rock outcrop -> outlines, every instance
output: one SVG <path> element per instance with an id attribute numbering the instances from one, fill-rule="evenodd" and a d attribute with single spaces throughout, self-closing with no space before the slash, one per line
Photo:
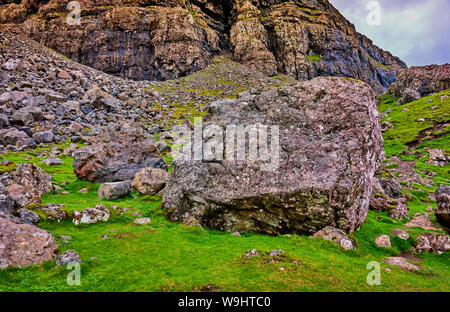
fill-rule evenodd
<path id="1" fill-rule="evenodd" d="M 16 217 L 10 216 L 0 212 L 0 268 L 13 267 L 22 267 L 39 264 L 57 258 L 58 250 L 55 239 L 50 233 L 30 224 L 25 223 Z"/>
<path id="2" fill-rule="evenodd" d="M 439 223 L 448 228 L 450 228 L 450 186 L 444 185 L 439 185 L 439 186 L 436 192 L 436 197 L 437 207 L 435 211 L 436 219 L 437 219 Z"/>
<path id="3" fill-rule="evenodd" d="M 54 0 L 47 2 L 27 0 L 18 5 L 13 3 L 0 8 L 0 23 L 16 22 L 27 35 L 41 43 L 77 61 L 109 73 L 135 79 L 154 79 L 161 80 L 180 77 L 204 68 L 211 60 L 212 56 L 226 50 L 231 50 L 234 59 L 271 75 L 281 72 L 300 80 L 321 76 L 343 76 L 364 80 L 382 93 L 395 79 L 395 70 L 407 67 L 401 60 L 375 46 L 370 39 L 356 32 L 354 25 L 349 22 L 326 0 L 315 1 L 307 0 L 288 1 L 284 0 L 266 1 L 235 0 L 225 1 L 214 0 L 132 1 L 86 1 L 82 2 L 80 25 L 68 25 L 65 12 L 70 12 L 66 7 L 68 0 Z"/>
<path id="4" fill-rule="evenodd" d="M 182 154 L 174 160 L 172 173 L 165 190 L 163 204 L 171 220 L 180 222 L 189 217 L 194 217 L 202 226 L 234 232 L 254 231 L 273 234 L 280 233 L 314 233 L 326 226 L 332 226 L 350 233 L 358 229 L 367 216 L 374 174 L 383 156 L 381 132 L 373 93 L 368 85 L 362 82 L 343 78 L 316 78 L 310 81 L 266 92 L 244 93 L 236 100 L 225 100 L 213 103 L 204 119 L 203 129 L 205 137 L 225 136 L 223 131 L 228 130 L 230 125 L 266 125 L 271 148 L 265 146 L 270 153 L 269 158 L 231 158 L 235 150 L 224 159 L 220 147 L 212 154 L 204 153 L 202 161 L 191 157 L 189 147 L 184 148 Z M 245 132 L 239 132 L 237 146 L 254 149 L 254 136 L 250 145 Z M 279 136 L 275 131 L 272 126 L 279 126 Z M 264 144 L 257 146 L 261 155 Z M 211 130 L 220 126 L 218 134 Z M 204 149 L 209 150 L 208 141 Z"/>
<path id="5" fill-rule="evenodd" d="M 13 200 L 17 207 L 24 207 L 31 204 L 36 204 L 41 202 L 41 195 L 52 192 L 51 176 L 47 174 L 40 168 L 33 164 L 25 163 L 19 166 L 8 178 L 9 185 L 6 187 L 6 191 Z"/>

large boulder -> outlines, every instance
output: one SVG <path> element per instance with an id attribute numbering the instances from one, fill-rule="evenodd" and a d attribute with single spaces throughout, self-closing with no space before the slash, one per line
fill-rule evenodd
<path id="1" fill-rule="evenodd" d="M 436 218 L 441 225 L 448 227 L 446 228 L 450 228 L 450 186 L 446 185 L 439 185 L 439 186 L 436 192 L 436 197 L 437 207 L 435 212 Z"/>
<path id="2" fill-rule="evenodd" d="M 10 182 L 6 189 L 8 193 L 14 201 L 16 206 L 20 207 L 24 207 L 31 204 L 41 203 L 41 196 L 44 194 L 50 193 L 52 190 L 51 176 L 47 174 L 40 168 L 33 164 L 27 163 L 23 163 L 13 172 L 9 178 Z"/>
<path id="3" fill-rule="evenodd" d="M 13 267 L 21 267 L 38 264 L 55 259 L 58 253 L 58 249 L 55 239 L 50 233 L 30 224 L 22 222 L 20 219 L 0 212 L 0 268 Z"/>
<path id="4" fill-rule="evenodd" d="M 125 181 L 129 180 L 133 180 L 137 172 L 146 167 L 159 168 L 166 168 L 166 164 L 157 151 L 157 149 L 152 140 L 143 140 L 139 141 L 123 139 L 114 141 L 113 137 L 110 142 L 91 145 L 79 149 L 73 153 L 74 160 L 73 163 L 74 172 L 79 179 L 97 183 Z"/>
<path id="5" fill-rule="evenodd" d="M 310 81 L 265 92 L 244 93 L 236 100 L 224 100 L 213 103 L 203 122 L 204 138 L 220 139 L 214 153 L 210 153 L 210 139 L 203 145 L 205 153 L 200 159 L 193 157 L 188 146 L 194 146 L 194 157 L 198 152 L 198 129 L 202 127 L 197 125 L 193 141 L 175 158 L 172 172 L 164 193 L 163 204 L 171 220 L 180 222 L 189 217 L 197 219 L 201 225 L 215 229 L 237 232 L 251 231 L 274 234 L 279 233 L 314 233 L 326 226 L 332 226 L 350 233 L 358 229 L 367 216 L 374 174 L 383 157 L 383 144 L 374 94 L 368 85 L 359 81 L 342 78 L 317 78 Z M 226 133 L 231 144 L 232 125 L 242 125 L 248 127 L 252 125 L 266 125 L 270 136 L 270 148 L 259 142 L 259 157 L 237 157 L 239 161 L 234 161 L 234 144 L 224 153 L 222 143 Z M 236 128 L 238 152 L 249 147 L 246 133 Z M 256 136 L 251 136 L 251 150 L 255 150 Z M 264 127 L 260 127 L 260 141 L 264 134 Z M 265 147 L 270 153 L 264 153 Z"/>

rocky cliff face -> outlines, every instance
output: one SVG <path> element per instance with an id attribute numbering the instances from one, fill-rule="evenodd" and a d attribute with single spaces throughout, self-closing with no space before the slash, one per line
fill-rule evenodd
<path id="1" fill-rule="evenodd" d="M 170 1 L 130 0 L 115 1 L 109 0 L 81 2 L 81 26 L 72 26 L 66 23 L 68 0 L 53 0 L 49 1 L 25 0 L 0 7 L 0 23 L 20 23 L 21 30 L 34 39 L 77 61 L 109 73 L 133 79 L 165 80 L 182 76 L 205 68 L 215 54 L 230 50 L 235 60 L 271 75 L 281 72 L 299 80 L 309 79 L 319 76 L 343 76 L 364 80 L 381 93 L 395 80 L 395 71 L 405 65 L 401 60 L 378 48 L 366 37 L 356 32 L 355 27 L 349 22 L 326 0 L 266 1 L 234 0 L 230 1 L 212 0 L 174 0 Z"/>

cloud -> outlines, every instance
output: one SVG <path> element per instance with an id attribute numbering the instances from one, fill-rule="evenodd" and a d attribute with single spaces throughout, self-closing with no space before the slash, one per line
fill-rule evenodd
<path id="1" fill-rule="evenodd" d="M 329 0 L 350 22 L 355 24 L 357 31 L 372 39 L 375 44 L 399 57 L 409 65 L 441 64 L 450 62 L 450 41 L 449 37 L 450 21 L 450 0 L 379 0 L 381 11 L 381 25 L 369 25 L 367 18 L 369 11 L 366 7 L 370 0 Z"/>

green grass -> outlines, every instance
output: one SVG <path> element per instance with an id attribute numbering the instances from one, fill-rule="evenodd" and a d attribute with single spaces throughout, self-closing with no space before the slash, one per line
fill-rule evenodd
<path id="1" fill-rule="evenodd" d="M 124 198 L 112 201 L 99 200 L 97 196 L 98 184 L 77 180 L 73 173 L 71 157 L 62 157 L 63 165 L 46 167 L 36 153 L 48 152 L 50 147 L 36 151 L 9 153 L 2 157 L 16 163 L 33 162 L 52 175 L 54 182 L 63 188 L 43 196 L 43 203 L 65 204 L 64 208 L 69 214 L 100 203 L 105 204 L 112 212 L 111 219 L 105 223 L 75 226 L 70 219 L 60 223 L 43 220 L 39 225 L 53 234 L 56 238 L 62 235 L 73 236 L 69 244 L 59 244 L 60 253 L 70 249 L 76 250 L 83 261 L 81 265 L 81 286 L 68 286 L 65 279 L 70 271 L 65 267 L 57 267 L 54 261 L 21 269 L 11 268 L 0 270 L 0 291 L 199 291 L 207 285 L 213 285 L 222 291 L 450 291 L 450 254 L 419 254 L 421 270 L 417 272 L 408 272 L 382 263 L 385 257 L 399 255 L 411 249 L 417 237 L 426 231 L 416 228 L 407 230 L 411 237 L 408 242 L 391 236 L 392 249 L 378 248 L 373 241 L 381 234 L 390 234 L 393 229 L 402 228 L 405 221 L 396 221 L 384 213 L 370 211 L 361 229 L 352 235 L 358 245 L 356 250 L 345 251 L 334 243 L 304 236 L 272 236 L 247 233 L 238 238 L 228 233 L 185 226 L 169 222 L 161 208 L 161 198 L 157 196 L 142 196 L 135 192 Z M 425 170 L 436 172 L 435 182 L 448 182 L 448 169 L 425 163 L 429 157 L 423 149 L 431 146 L 439 148 L 448 147 L 448 136 L 423 141 L 405 154 L 408 143 L 420 138 L 422 130 L 433 125 L 434 121 L 448 119 L 448 102 L 440 102 L 439 95 L 429 97 L 434 103 L 427 103 L 427 98 L 402 106 L 396 106 L 396 99 L 385 94 L 380 102 L 379 109 L 382 113 L 392 108 L 392 113 L 386 118 L 396 127 L 384 134 L 388 156 L 401 155 L 407 161 L 416 161 L 416 169 L 420 173 Z M 435 203 L 430 201 L 429 192 L 435 190 L 419 185 L 413 185 L 411 189 L 404 189 L 409 197 L 410 216 L 425 211 L 428 206 L 435 207 Z M 381 286 L 369 286 L 366 282 L 368 262 L 377 261 L 381 263 Z M 134 212 L 139 212 L 153 221 L 150 225 L 140 226 L 133 224 Z M 269 262 L 266 253 L 280 248 L 285 251 L 279 262 Z M 263 255 L 248 259 L 244 256 L 246 251 L 257 248 Z M 0 168 L 6 172 L 14 170 L 16 164 Z M 387 170 L 396 170 L 399 164 L 393 162 Z M 419 116 L 427 119 L 425 123 L 415 123 Z M 440 107 L 432 112 L 428 108 L 436 105 Z M 85 194 L 78 191 L 86 187 L 89 191 Z M 405 107 L 409 107 L 409 112 L 400 112 Z M 121 215 L 122 208 L 130 209 Z M 293 260 L 303 263 L 299 267 Z M 170 164 L 171 159 L 167 154 L 166 159 Z M 98 261 L 90 260 L 94 256 Z M 61 150 L 67 145 L 60 145 Z"/>

